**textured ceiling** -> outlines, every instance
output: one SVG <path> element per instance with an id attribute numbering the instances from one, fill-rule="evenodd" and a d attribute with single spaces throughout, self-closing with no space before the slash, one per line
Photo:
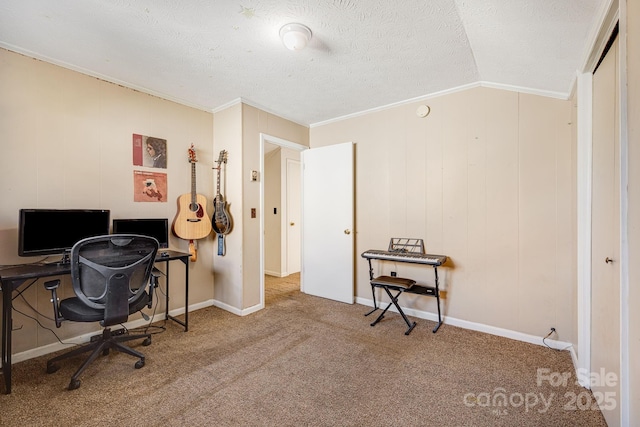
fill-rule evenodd
<path id="1" fill-rule="evenodd" d="M 211 112 L 239 99 L 302 124 L 309 125 L 479 82 L 561 97 L 567 97 L 577 70 L 582 64 L 589 40 L 606 0 L 188 0 L 0 0 L 0 47 L 24 54 Z M 295 52 L 286 50 L 277 36 L 281 25 L 296 21 L 311 27 L 313 38 L 306 50 Z"/>

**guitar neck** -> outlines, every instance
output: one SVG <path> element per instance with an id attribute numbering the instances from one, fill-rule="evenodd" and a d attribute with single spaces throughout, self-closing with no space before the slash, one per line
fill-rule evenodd
<path id="1" fill-rule="evenodd" d="M 220 190 L 220 174 L 221 164 L 219 164 L 217 170 L 217 188 L 216 192 L 218 199 L 221 195 Z"/>
<path id="2" fill-rule="evenodd" d="M 196 173 L 195 162 L 192 162 L 191 165 L 191 204 L 194 205 L 196 204 Z"/>
<path id="3" fill-rule="evenodd" d="M 220 190 L 221 174 L 222 164 L 225 163 L 226 165 L 227 154 L 226 150 L 222 150 L 220 153 L 218 160 L 216 160 L 217 165 L 218 163 L 217 172 L 217 179 L 216 200 L 220 201 L 222 197 Z"/>

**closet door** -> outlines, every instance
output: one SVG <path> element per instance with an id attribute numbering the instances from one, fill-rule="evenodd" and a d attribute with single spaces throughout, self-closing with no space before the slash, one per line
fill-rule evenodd
<path id="1" fill-rule="evenodd" d="M 591 373 L 590 377 L 594 398 L 599 404 L 609 426 L 620 426 L 620 265 L 619 261 L 620 247 L 620 160 L 619 139 L 620 118 L 619 111 L 618 40 L 613 44 L 593 76 L 593 147 L 592 246 L 591 353 Z"/>

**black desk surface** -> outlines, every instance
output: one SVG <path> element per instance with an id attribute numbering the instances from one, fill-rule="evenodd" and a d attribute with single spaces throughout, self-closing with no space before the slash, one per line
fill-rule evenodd
<path id="1" fill-rule="evenodd" d="M 51 277 L 61 275 L 70 275 L 71 267 L 70 263 L 63 264 L 52 262 L 50 263 L 36 263 L 17 265 L 4 268 L 0 268 L 0 280 L 7 282 L 21 282 L 29 279 Z M 172 250 L 159 250 L 155 262 L 162 262 L 177 259 L 187 262 L 191 254 Z M 166 252 L 166 256 L 161 255 Z"/>

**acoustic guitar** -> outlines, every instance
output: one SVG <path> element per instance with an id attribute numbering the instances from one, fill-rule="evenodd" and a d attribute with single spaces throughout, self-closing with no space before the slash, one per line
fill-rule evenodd
<path id="1" fill-rule="evenodd" d="M 220 190 L 220 178 L 222 165 L 227 163 L 228 154 L 226 150 L 222 150 L 217 161 L 218 165 L 217 170 L 217 192 L 214 201 L 214 213 L 212 217 L 212 227 L 214 231 L 218 236 L 218 256 L 224 256 L 226 251 L 224 240 L 224 236 L 230 232 L 232 228 L 232 220 L 228 210 L 228 206 Z"/>
<path id="2" fill-rule="evenodd" d="M 197 251 L 195 247 L 194 240 L 203 238 L 209 235 L 211 231 L 211 225 L 206 210 L 206 198 L 202 195 L 196 193 L 196 152 L 192 143 L 188 151 L 191 165 L 191 192 L 179 196 L 178 201 L 178 211 L 173 222 L 173 231 L 176 236 L 185 240 L 189 240 L 189 251 L 191 254 L 191 261 L 196 261 L 197 257 Z"/>

